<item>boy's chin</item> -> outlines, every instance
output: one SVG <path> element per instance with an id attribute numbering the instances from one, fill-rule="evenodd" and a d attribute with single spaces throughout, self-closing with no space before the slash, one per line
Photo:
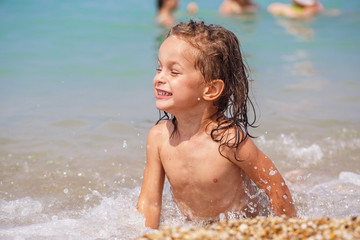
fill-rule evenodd
<path id="1" fill-rule="evenodd" d="M 163 106 L 163 104 L 156 103 L 155 105 L 156 107 L 159 111 L 163 111 L 167 112 L 167 108 Z"/>
<path id="2" fill-rule="evenodd" d="M 160 111 L 166 112 L 167 113 L 173 115 L 171 110 L 170 109 L 163 106 L 159 104 L 158 106 L 156 103 L 156 108 Z"/>

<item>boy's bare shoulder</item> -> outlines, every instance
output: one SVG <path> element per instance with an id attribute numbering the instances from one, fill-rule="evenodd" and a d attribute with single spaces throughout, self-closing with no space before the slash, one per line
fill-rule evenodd
<path id="1" fill-rule="evenodd" d="M 227 135 L 226 139 L 229 139 L 228 146 L 234 146 L 232 147 L 224 148 L 228 151 L 226 151 L 226 156 L 233 162 L 238 163 L 240 162 L 235 159 L 235 155 L 242 163 L 244 163 L 248 161 L 250 156 L 258 150 L 256 146 L 249 135 L 244 132 L 241 129 L 231 128 L 227 130 Z M 238 143 L 238 147 L 236 147 L 237 143 L 234 141 L 237 139 L 242 141 Z"/>
<path id="2" fill-rule="evenodd" d="M 171 124 L 170 120 L 168 120 L 163 122 L 162 122 L 156 125 L 151 128 L 148 134 L 148 139 L 155 140 L 160 140 L 160 139 L 169 135 L 169 124 Z"/>

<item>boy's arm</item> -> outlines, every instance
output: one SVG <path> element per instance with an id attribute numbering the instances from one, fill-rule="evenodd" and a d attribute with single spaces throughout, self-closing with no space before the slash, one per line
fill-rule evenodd
<path id="1" fill-rule="evenodd" d="M 157 125 L 151 129 L 148 135 L 147 142 L 147 157 L 140 196 L 139 197 L 137 206 L 137 210 L 142 213 L 146 217 L 145 226 L 149 227 L 154 229 L 159 227 L 161 209 L 162 205 L 162 194 L 165 176 L 165 173 L 161 163 L 159 155 L 158 146 L 160 135 L 159 126 Z"/>
<path id="2" fill-rule="evenodd" d="M 242 144 L 239 148 L 237 153 L 238 158 L 242 160 L 241 162 L 233 160 L 238 166 L 242 168 L 245 172 L 260 189 L 263 189 L 268 196 L 270 201 L 270 205 L 273 213 L 278 216 L 285 215 L 289 217 L 296 217 L 296 212 L 292 197 L 288 188 L 286 185 L 284 180 L 279 172 L 271 160 L 263 153 L 258 149 L 249 137 L 242 143 Z"/>

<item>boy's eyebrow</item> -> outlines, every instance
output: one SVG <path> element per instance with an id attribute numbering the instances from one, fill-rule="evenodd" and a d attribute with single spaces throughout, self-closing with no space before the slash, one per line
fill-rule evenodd
<path id="1" fill-rule="evenodd" d="M 171 65 L 175 65 L 175 64 L 180 66 L 181 68 L 182 66 L 178 61 L 172 60 L 171 62 L 170 60 L 168 64 Z M 161 62 L 159 58 L 158 56 L 157 59 L 158 63 L 162 63 Z"/>

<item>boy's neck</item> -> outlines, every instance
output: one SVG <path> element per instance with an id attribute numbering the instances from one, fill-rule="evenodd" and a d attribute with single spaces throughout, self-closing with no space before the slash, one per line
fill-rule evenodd
<path id="1" fill-rule="evenodd" d="M 182 115 L 176 116 L 177 131 L 176 135 L 177 134 L 180 139 L 187 140 L 194 136 L 201 134 L 206 132 L 207 130 L 208 125 L 215 121 L 216 117 L 215 114 L 216 112 L 211 111 L 213 112 L 205 112 L 201 114 L 188 115 L 184 116 Z"/>

